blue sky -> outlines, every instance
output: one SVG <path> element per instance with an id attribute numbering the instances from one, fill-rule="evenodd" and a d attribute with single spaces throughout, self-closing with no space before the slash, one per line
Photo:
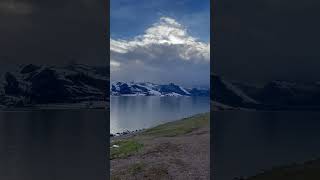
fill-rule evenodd
<path id="1" fill-rule="evenodd" d="M 114 38 L 122 38 L 133 37 L 140 34 L 149 26 L 157 21 L 160 17 L 165 16 L 170 17 L 176 19 L 180 23 L 187 27 L 190 34 L 202 40 L 202 41 L 209 42 L 210 32 L 210 0 L 111 0 L 111 15 L 110 19 L 111 37 Z"/>
<path id="2" fill-rule="evenodd" d="M 111 0 L 111 19 L 110 23 L 111 27 L 110 52 L 111 76 L 111 81 L 130 81 L 162 83 L 175 83 L 189 87 L 200 86 L 209 86 L 210 62 L 210 0 L 203 0 L 199 1 L 193 0 Z"/>

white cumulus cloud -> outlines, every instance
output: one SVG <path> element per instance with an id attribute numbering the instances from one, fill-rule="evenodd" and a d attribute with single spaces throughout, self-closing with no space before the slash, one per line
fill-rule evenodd
<path id="1" fill-rule="evenodd" d="M 132 38 L 132 39 L 110 39 L 111 65 L 111 71 L 114 67 L 118 69 L 116 72 L 112 71 L 111 78 L 114 80 L 119 80 L 130 81 L 128 80 L 142 81 L 173 82 L 187 84 L 209 84 L 210 43 L 201 42 L 200 40 L 194 37 L 190 36 L 186 28 L 174 19 L 167 17 L 161 17 L 159 21 L 147 28 L 143 34 Z"/>

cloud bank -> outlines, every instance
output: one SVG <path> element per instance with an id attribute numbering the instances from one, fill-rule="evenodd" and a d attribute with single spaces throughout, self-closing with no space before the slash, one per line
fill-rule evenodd
<path id="1" fill-rule="evenodd" d="M 173 18 L 165 17 L 161 17 L 159 21 L 155 23 L 145 30 L 144 34 L 140 35 L 128 40 L 122 39 L 111 39 L 110 44 L 111 62 L 110 60 L 111 70 L 111 80 L 116 81 L 145 81 L 161 83 L 167 83 L 172 82 L 182 84 L 186 86 L 209 86 L 210 60 L 210 43 L 202 42 L 196 38 L 189 35 L 187 29 Z M 129 26 L 127 30 L 131 30 Z"/>

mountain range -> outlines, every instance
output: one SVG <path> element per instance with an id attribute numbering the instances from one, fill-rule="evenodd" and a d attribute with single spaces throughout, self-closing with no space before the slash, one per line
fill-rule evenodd
<path id="1" fill-rule="evenodd" d="M 22 65 L 16 69 L 11 71 L 0 73 L 0 105 L 4 107 L 22 107 L 43 104 L 51 104 L 68 103 L 72 104 L 86 102 L 104 102 L 108 100 L 109 87 L 107 89 L 109 82 L 106 68 L 85 66 L 87 65 L 75 64 L 61 67 L 53 66 L 42 66 L 31 64 L 26 65 Z"/>
<path id="2" fill-rule="evenodd" d="M 203 88 L 185 88 L 181 86 L 177 85 L 173 83 L 165 84 L 158 84 L 147 82 L 113 82 L 110 87 L 110 91 L 112 96 L 210 96 L 210 94 L 209 89 Z"/>
<path id="3" fill-rule="evenodd" d="M 222 78 L 217 75 L 211 75 L 211 100 L 213 101 L 217 108 L 229 107 L 238 108 L 242 108 L 260 110 L 320 110 L 320 82 L 301 83 L 286 81 L 273 81 L 269 82 L 262 86 L 257 86 L 244 83 L 236 82 L 231 82 L 226 80 Z"/>
<path id="4" fill-rule="evenodd" d="M 2 70 L 0 74 L 0 107 L 4 108 L 11 107 L 32 107 L 41 105 L 60 104 L 80 105 L 86 107 L 105 107 L 109 99 L 109 94 L 112 96 L 210 96 L 215 109 L 232 109 L 275 110 L 320 110 L 320 83 L 316 82 L 302 83 L 286 81 L 272 81 L 260 86 L 253 85 L 241 82 L 231 82 L 217 75 L 211 75 L 211 91 L 207 88 L 186 88 L 176 84 L 171 83 L 167 84 L 159 84 L 147 82 L 112 82 L 108 88 L 109 80 L 107 67 L 95 67 L 79 64 L 73 64 L 65 66 L 45 66 L 30 64 L 26 65 L 22 65 L 15 69 L 6 71 Z"/>
<path id="5" fill-rule="evenodd" d="M 75 108 L 84 107 L 101 108 L 106 106 L 109 99 L 109 94 L 113 96 L 136 96 L 140 95 L 151 96 L 210 96 L 209 89 L 197 88 L 184 88 L 178 85 L 172 83 L 163 85 L 152 83 L 133 83 L 117 82 L 113 83 L 109 86 L 109 79 L 107 67 L 96 67 L 79 64 L 72 64 L 65 66 L 47 66 L 41 65 L 30 64 L 26 65 L 21 65 L 14 69 L 0 72 L 0 108 L 34 107 L 45 108 L 69 108 L 73 107 Z"/>

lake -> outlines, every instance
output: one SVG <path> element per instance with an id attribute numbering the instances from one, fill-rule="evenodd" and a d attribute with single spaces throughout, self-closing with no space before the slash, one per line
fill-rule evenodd
<path id="1" fill-rule="evenodd" d="M 153 127 L 157 125 L 176 120 L 196 114 L 210 111 L 210 102 L 209 97 L 169 97 L 147 96 L 111 96 L 110 117 L 110 132 L 115 133 L 122 132 L 128 130 L 130 131 Z"/>
<path id="2" fill-rule="evenodd" d="M 320 145 L 319 141 L 320 133 L 320 112 L 259 112 L 237 111 L 224 111 L 219 112 L 212 112 L 213 132 L 213 155 L 214 161 L 213 166 L 214 168 L 215 180 L 230 180 L 236 177 L 243 177 L 255 175 L 263 170 L 268 170 L 276 166 L 287 165 L 296 162 L 302 162 L 316 158 L 320 158 Z"/>
<path id="3" fill-rule="evenodd" d="M 68 180 L 75 179 L 80 180 L 97 179 L 106 179 L 107 166 L 108 134 L 106 129 L 109 122 L 109 114 L 104 110 L 49 110 L 43 111 L 0 112 L 0 180 Z"/>

